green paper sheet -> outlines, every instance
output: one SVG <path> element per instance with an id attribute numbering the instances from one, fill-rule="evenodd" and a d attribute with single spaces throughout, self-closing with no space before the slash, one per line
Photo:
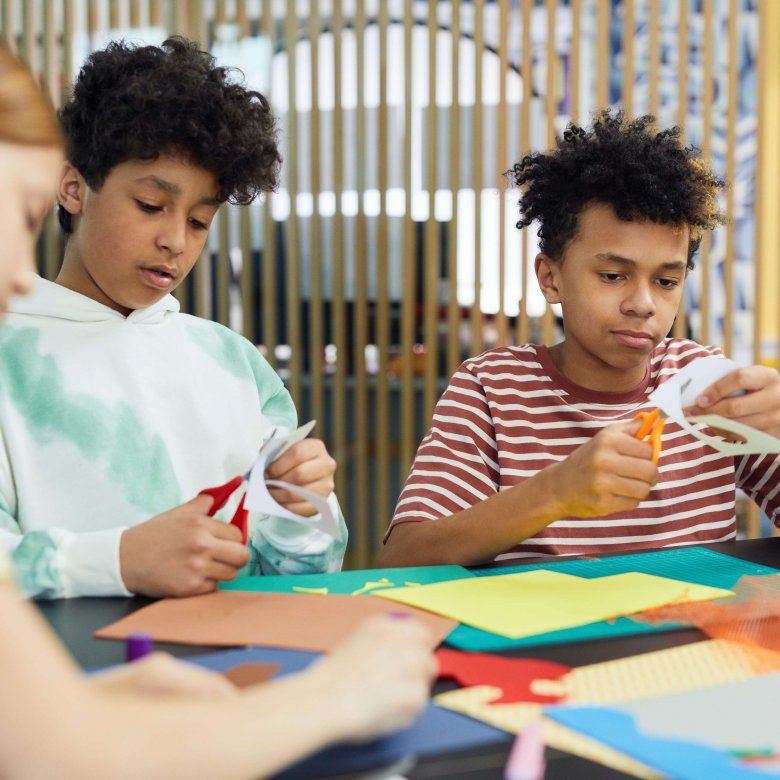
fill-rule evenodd
<path id="1" fill-rule="evenodd" d="M 730 591 L 637 572 L 626 573 L 593 579 L 586 579 L 555 571 L 541 569 L 493 576 L 443 582 L 412 588 L 376 590 L 373 595 L 427 610 L 502 636 L 517 639 L 609 619 L 664 605 L 722 598 L 734 595 Z"/>
<path id="2" fill-rule="evenodd" d="M 611 556 L 595 559 L 558 559 L 544 563 L 502 568 L 506 573 L 544 569 L 557 571 L 587 578 L 634 571 L 649 573 L 722 588 L 732 588 L 742 576 L 780 575 L 780 570 L 700 547 L 686 546 L 618 556 Z M 511 639 L 464 625 L 459 626 L 445 639 L 448 645 L 470 651 L 498 651 L 511 648 L 530 647 L 668 631 L 677 628 L 675 624 L 653 625 L 636 622 L 626 617 L 619 617 L 613 621 L 601 621 L 521 639 Z M 474 569 L 475 576 L 495 576 L 497 568 Z"/>
<path id="3" fill-rule="evenodd" d="M 460 566 L 446 566 L 416 567 L 375 569 L 319 574 L 296 575 L 252 576 L 241 576 L 230 582 L 221 583 L 218 589 L 261 592 L 277 592 L 322 593 L 346 595 L 368 593 L 374 590 L 402 587 L 409 585 L 421 585 L 456 579 L 473 578 L 474 574 Z"/>

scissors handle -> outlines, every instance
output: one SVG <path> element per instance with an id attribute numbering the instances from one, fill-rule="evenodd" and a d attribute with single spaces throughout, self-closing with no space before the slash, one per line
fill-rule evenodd
<path id="1" fill-rule="evenodd" d="M 653 449 L 652 458 L 652 463 L 657 464 L 661 449 L 661 436 L 665 423 L 665 419 L 660 416 L 660 410 L 657 408 L 650 412 L 639 412 L 633 419 L 642 421 L 639 430 L 633 435 L 639 440 L 648 440 Z"/>
<path id="2" fill-rule="evenodd" d="M 214 516 L 219 509 L 223 507 L 231 495 L 241 486 L 243 479 L 241 476 L 236 476 L 228 482 L 220 486 L 204 489 L 200 491 L 199 495 L 210 495 L 213 499 L 213 503 L 208 512 L 208 516 Z M 248 511 L 244 508 L 245 494 L 241 499 L 232 519 L 229 524 L 235 525 L 241 532 L 242 536 L 242 542 L 246 544 L 248 537 Z"/>

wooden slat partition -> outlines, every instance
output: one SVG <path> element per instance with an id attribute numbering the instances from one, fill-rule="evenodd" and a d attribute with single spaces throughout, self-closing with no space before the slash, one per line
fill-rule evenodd
<path id="1" fill-rule="evenodd" d="M 366 16 L 364 0 L 357 0 L 354 22 L 357 77 L 355 168 L 355 186 L 357 193 L 357 211 L 355 222 L 354 276 L 355 280 L 353 344 L 355 429 L 354 460 L 354 510 L 353 527 L 358 531 L 354 546 L 354 565 L 358 568 L 368 565 L 372 553 L 369 543 L 369 521 L 371 509 L 369 501 L 369 441 L 371 435 L 369 425 L 369 385 L 366 369 L 366 355 L 365 348 L 368 343 L 369 324 L 367 286 L 367 224 L 364 206 L 364 195 L 366 188 L 365 67 L 365 46 Z"/>
<path id="2" fill-rule="evenodd" d="M 484 0 L 474 0 L 473 6 L 474 22 L 474 31 L 473 36 L 475 53 L 474 68 L 474 98 L 472 128 L 472 188 L 474 192 L 474 294 L 470 320 L 471 330 L 471 354 L 478 354 L 482 352 L 484 343 L 481 288 L 482 280 L 482 208 L 481 197 L 484 184 L 483 157 L 483 112 L 482 105 L 483 83 L 484 13 Z"/>
<path id="3" fill-rule="evenodd" d="M 497 140 L 495 154 L 495 164 L 497 177 L 498 201 L 498 224 L 494 227 L 498 236 L 498 296 L 499 308 L 497 316 L 497 337 L 499 346 L 509 344 L 509 330 L 506 312 L 506 240 L 505 231 L 506 199 L 504 195 L 506 187 L 502 175 L 507 167 L 506 155 L 507 143 L 507 111 L 506 78 L 508 67 L 508 50 L 507 31 L 509 19 L 509 0 L 499 0 L 498 58 L 499 64 L 499 81 L 497 127 Z"/>
<path id="4" fill-rule="evenodd" d="M 331 253 L 333 268 L 332 318 L 333 338 L 336 354 L 331 407 L 333 436 L 331 453 L 339 465 L 336 472 L 336 493 L 345 501 L 349 463 L 347 443 L 347 359 L 349 350 L 347 332 L 345 289 L 345 253 L 344 220 L 342 211 L 344 151 L 344 119 L 342 103 L 342 48 L 343 22 L 340 3 L 334 3 L 332 19 L 334 88 L 333 131 L 333 183 L 335 203 L 333 222 Z"/>
<path id="5" fill-rule="evenodd" d="M 280 341 L 292 351 L 284 375 L 303 419 L 316 418 L 339 467 L 336 484 L 351 530 L 350 565 L 369 564 L 443 384 L 465 354 L 479 354 L 487 344 L 556 339 L 551 312 L 528 314 L 535 283 L 526 283 L 533 260 L 524 234 L 517 250 L 505 230 L 519 193 L 493 207 L 491 199 L 515 156 L 553 145 L 555 132 L 570 118 L 587 125 L 592 111 L 614 104 L 632 115 L 647 111 L 679 126 L 732 185 L 723 198 L 730 221 L 713 239 L 705 235 L 693 279 L 697 288 L 689 318 L 681 311 L 673 331 L 744 354 L 745 321 L 736 292 L 751 251 L 745 249 L 743 168 L 740 93 L 741 46 L 751 45 L 756 3 L 677 0 L 543 0 L 403 3 L 341 3 L 204 0 L 0 0 L 0 24 L 6 42 L 32 65 L 58 104 L 71 83 L 85 34 L 90 46 L 101 45 L 107 29 L 159 27 L 194 38 L 209 49 L 221 23 L 237 25 L 239 47 L 259 33 L 270 41 L 274 66 L 267 95 L 283 126 L 284 170 L 280 191 L 236 215 L 224 209 L 217 220 L 210 248 L 177 294 L 186 310 L 227 323 L 234 322 L 231 300 L 240 300 L 240 330 L 261 346 L 274 366 Z M 765 324 L 772 314 L 766 286 L 780 286 L 769 235 L 780 218 L 759 207 L 776 171 L 771 143 L 780 129 L 780 117 L 767 126 L 765 115 L 757 141 L 754 222 L 753 359 L 777 363 L 777 334 Z M 766 52 L 780 34 L 780 19 L 770 0 L 758 0 L 758 111 L 769 110 L 780 75 L 762 71 Z M 43 235 L 41 270 L 49 278 L 57 274 L 62 241 L 53 216 Z M 520 314 L 511 322 L 510 279 L 519 265 Z M 311 109 L 299 117 L 296 80 L 309 85 Z M 448 224 L 437 221 L 437 190 L 452 202 Z M 474 274 L 473 304 L 461 300 L 463 279 Z M 311 47 L 308 66 L 295 60 L 298 45 Z M 231 255 L 238 247 L 242 263 L 238 279 L 232 274 Z M 750 509 L 748 533 L 758 534 L 757 513 Z M 403 83 L 392 89 L 400 75 L 389 68 L 403 62 Z M 452 52 L 449 75 L 440 70 L 448 49 Z M 378 51 L 366 51 L 367 36 L 376 36 Z M 333 95 L 333 106 L 320 104 L 320 93 Z M 311 195 L 312 215 L 298 212 Z M 509 85 L 519 70 L 522 93 Z M 427 84 L 417 77 L 427 61 Z M 498 71 L 498 84 L 482 78 Z M 416 354 L 418 340 L 424 342 L 424 357 Z M 568 56 L 567 78 L 559 63 Z"/>
<path id="6" fill-rule="evenodd" d="M 533 0 L 522 0 L 522 17 L 521 21 L 522 29 L 522 53 L 521 72 L 523 84 L 523 92 L 520 115 L 520 157 L 524 156 L 531 149 L 530 136 L 530 109 L 532 93 L 532 79 L 529 74 L 532 70 L 531 31 L 531 16 L 533 5 Z M 522 235 L 521 262 L 521 300 L 516 339 L 517 343 L 522 344 L 531 341 L 530 322 L 528 308 L 528 295 L 529 249 L 526 235 Z"/>
<path id="7" fill-rule="evenodd" d="M 315 434 L 320 437 L 324 436 L 325 427 L 324 410 L 325 406 L 324 391 L 324 341 L 323 274 L 318 249 L 322 244 L 322 229 L 320 216 L 319 195 L 321 191 L 321 175 L 320 171 L 321 157 L 320 143 L 321 139 L 319 98 L 320 90 L 320 36 L 322 28 L 318 0 L 312 0 L 310 7 L 308 31 L 310 50 L 310 67 L 311 101 L 309 143 L 310 163 L 310 182 L 312 197 L 312 212 L 309 225 L 311 251 L 310 274 L 309 326 L 308 337 L 309 346 L 310 406 L 310 416 L 318 421 Z"/>
<path id="8" fill-rule="evenodd" d="M 287 330 L 286 341 L 290 348 L 288 388 L 296 407 L 300 408 L 302 383 L 302 329 L 301 325 L 299 231 L 297 202 L 298 190 L 297 178 L 298 165 L 288 165 L 286 173 L 287 190 L 289 197 L 289 210 L 285 227 L 286 247 L 285 265 L 286 277 L 286 326 Z M 288 106 L 286 128 L 286 140 L 287 158 L 293 160 L 297 158 L 298 148 L 297 86 L 297 60 L 298 20 L 296 0 L 287 0 L 284 27 L 284 39 L 287 61 Z"/>
<path id="9" fill-rule="evenodd" d="M 438 397 L 437 386 L 439 349 L 438 338 L 438 323 L 440 260 L 439 232 L 435 214 L 435 197 L 437 186 L 437 164 L 438 130 L 436 99 L 437 12 L 438 0 L 428 0 L 427 6 L 428 58 L 428 100 L 425 127 L 425 156 L 426 162 L 425 183 L 428 205 L 428 217 L 425 224 L 423 273 L 424 277 L 424 333 L 425 355 L 424 412 L 425 420 L 430 420 Z"/>
<path id="10" fill-rule="evenodd" d="M 452 8 L 451 31 L 452 47 L 451 84 L 452 83 L 449 131 L 449 185 L 451 194 L 452 210 L 447 232 L 447 328 L 446 377 L 452 376 L 461 361 L 460 307 L 458 299 L 458 268 L 457 264 L 458 250 L 457 242 L 459 210 L 460 174 L 460 130 L 461 114 L 460 91 L 460 41 L 461 37 L 460 16 L 460 3 L 453 3 Z"/>
<path id="11" fill-rule="evenodd" d="M 678 94 L 676 124 L 680 127 L 681 137 L 685 142 L 688 120 L 688 103 L 689 99 L 688 80 L 689 39 L 688 26 L 689 0 L 678 0 L 678 45 L 677 49 L 678 59 Z M 673 336 L 682 338 L 686 336 L 688 331 L 687 324 L 686 304 L 685 297 L 683 297 L 673 328 Z"/>
<path id="12" fill-rule="evenodd" d="M 634 91 L 635 87 L 634 68 L 634 47 L 635 17 L 634 0 L 624 0 L 623 19 L 623 73 L 622 96 L 623 109 L 628 117 L 633 116 L 634 112 Z"/>
<path id="13" fill-rule="evenodd" d="M 276 349 L 278 342 L 278 314 L 276 305 L 278 284 L 277 271 L 277 237 L 276 224 L 272 216 L 272 209 L 275 196 L 269 193 L 263 205 L 262 284 L 261 316 L 262 320 L 262 342 L 266 349 L 266 357 L 273 367 L 277 367 Z M 272 48 L 275 52 L 277 40 L 274 19 L 271 8 L 271 0 L 263 0 L 262 7 L 261 27 L 262 33 L 270 42 Z M 273 82 L 268 97 L 272 107 L 274 99 Z"/>
<path id="14" fill-rule="evenodd" d="M 712 159 L 712 138 L 713 128 L 712 117 L 713 95 L 713 37 L 714 33 L 713 16 L 713 0 L 704 0 L 704 37 L 702 43 L 702 51 L 704 63 L 704 89 L 702 98 L 703 112 L 702 145 L 702 155 L 707 161 Z M 699 303 L 700 323 L 698 338 L 704 343 L 710 343 L 710 254 L 712 246 L 712 235 L 708 233 L 703 236 L 699 261 L 701 284 Z"/>
<path id="15" fill-rule="evenodd" d="M 417 292 L 414 223 L 412 218 L 413 174 L 412 143 L 413 101 L 412 94 L 413 76 L 412 37 L 413 31 L 412 0 L 405 0 L 403 24 L 404 53 L 404 124 L 403 168 L 404 196 L 403 236 L 401 323 L 401 361 L 400 414 L 401 436 L 400 470 L 403 475 L 409 472 L 418 440 L 418 434 L 415 422 L 416 411 L 415 392 L 415 348 L 416 342 Z"/>
<path id="16" fill-rule="evenodd" d="M 388 125 L 389 115 L 387 101 L 387 71 L 389 14 L 387 3 L 380 3 L 378 20 L 379 98 L 377 151 L 378 163 L 379 211 L 377 229 L 377 268 L 376 343 L 378 351 L 378 372 L 376 386 L 375 427 L 370 434 L 375 442 L 375 503 L 370 513 L 373 519 L 372 539 L 381 539 L 387 526 L 395 501 L 391 507 L 389 482 L 390 460 L 390 394 L 387 380 L 389 363 L 390 331 L 389 268 L 389 227 L 387 209 L 387 192 L 389 184 L 388 157 Z"/>

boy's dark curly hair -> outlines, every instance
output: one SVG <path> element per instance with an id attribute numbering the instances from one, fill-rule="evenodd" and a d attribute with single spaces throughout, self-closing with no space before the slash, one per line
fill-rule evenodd
<path id="1" fill-rule="evenodd" d="M 277 145 L 275 120 L 264 96 L 241 85 L 232 75 L 235 69 L 216 67 L 214 57 L 183 37 L 171 37 L 160 46 L 137 47 L 122 41 L 112 42 L 104 50 L 92 53 L 79 73 L 71 97 L 58 113 L 66 139 L 68 160 L 76 167 L 91 188 L 98 191 L 114 166 L 132 159 L 152 160 L 162 153 L 179 154 L 215 174 L 219 183 L 218 200 L 247 205 L 258 194 L 276 187 L 281 159 Z M 60 206 L 58 214 L 64 232 L 72 232 L 71 215 Z"/>
<path id="2" fill-rule="evenodd" d="M 699 150 L 681 145 L 679 127 L 656 132 L 654 117 L 647 115 L 630 121 L 620 112 L 605 110 L 596 115 L 590 132 L 571 123 L 550 153 L 531 153 L 514 165 L 509 174 L 524 191 L 519 202 L 521 217 L 516 226 L 521 229 L 539 221 L 540 251 L 559 261 L 566 245 L 576 234 L 579 215 L 587 205 L 599 203 L 611 206 L 619 220 L 651 222 L 689 227 L 688 269 L 694 268 L 692 259 L 700 244 L 703 232 L 723 223 L 724 217 L 717 203 L 717 195 L 725 185 L 699 157 Z"/>

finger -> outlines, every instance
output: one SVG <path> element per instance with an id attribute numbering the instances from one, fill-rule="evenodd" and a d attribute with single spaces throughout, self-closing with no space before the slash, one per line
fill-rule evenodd
<path id="1" fill-rule="evenodd" d="M 629 477 L 616 476 L 611 482 L 609 486 L 609 491 L 613 496 L 640 501 L 647 497 L 651 487 L 650 482 L 640 479 L 629 478 Z"/>
<path id="2" fill-rule="evenodd" d="M 215 541 L 213 549 L 211 550 L 210 561 L 235 568 L 240 568 L 248 563 L 250 555 L 246 546 L 240 542 L 224 541 Z M 205 576 L 211 577 L 207 570 Z"/>
<path id="3" fill-rule="evenodd" d="M 335 471 L 335 461 L 326 454 L 324 456 L 301 463 L 278 476 L 272 476 L 268 473 L 268 478 L 284 481 L 302 487 L 307 487 L 324 480 L 330 480 L 331 484 L 333 483 L 332 477 Z"/>
<path id="4" fill-rule="evenodd" d="M 299 515 L 309 517 L 318 514 L 319 510 L 311 504 L 307 502 L 298 502 L 286 503 L 278 502 L 282 506 L 289 511 Z"/>
<path id="5" fill-rule="evenodd" d="M 725 398 L 702 409 L 701 414 L 715 414 L 736 420 L 756 414 L 766 413 L 777 408 L 778 400 L 773 393 L 765 389 L 737 396 Z"/>
<path id="6" fill-rule="evenodd" d="M 653 449 L 652 444 L 646 440 L 639 440 L 632 436 L 621 436 L 616 441 L 616 450 L 619 455 L 632 459 L 645 460 L 651 460 L 653 453 Z"/>
<path id="7" fill-rule="evenodd" d="M 778 381 L 777 371 L 765 366 L 750 366 L 750 367 L 738 369 L 726 375 L 703 390 L 696 398 L 696 405 L 702 408 L 711 409 L 713 405 L 732 394 L 744 391 L 751 392 L 759 390 Z"/>
<path id="8" fill-rule="evenodd" d="M 290 489 L 268 485 L 269 494 L 279 503 L 286 504 L 292 502 L 307 500 L 307 497 L 300 494 L 294 488 Z M 312 492 L 326 499 L 333 492 L 334 484 L 330 478 L 309 484 L 300 484 L 295 486 L 307 491 Z"/>
<path id="9" fill-rule="evenodd" d="M 225 541 L 242 545 L 243 541 L 242 532 L 238 527 L 227 522 L 211 518 L 206 518 L 209 522 L 203 525 L 215 539 Z"/>
<path id="10" fill-rule="evenodd" d="M 198 514 L 206 516 L 213 506 L 214 499 L 211 495 L 205 494 L 199 494 L 181 506 L 191 509 Z"/>
<path id="11" fill-rule="evenodd" d="M 207 563 L 203 570 L 204 576 L 209 580 L 218 582 L 227 581 L 231 581 L 235 579 L 237 575 L 239 567 L 227 564 L 216 560 L 212 560 Z"/>
<path id="12" fill-rule="evenodd" d="M 280 479 L 282 475 L 293 469 L 300 464 L 328 454 L 323 441 L 316 439 L 305 439 L 291 447 L 266 468 L 266 477 L 274 479 Z"/>

